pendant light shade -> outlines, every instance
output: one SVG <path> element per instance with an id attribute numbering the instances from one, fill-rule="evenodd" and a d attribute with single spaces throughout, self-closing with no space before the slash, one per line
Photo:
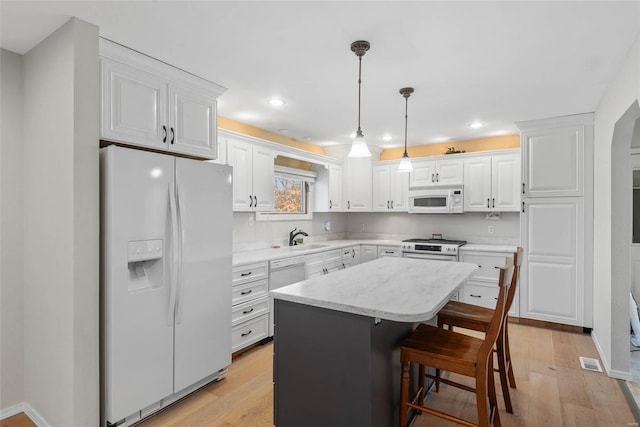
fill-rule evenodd
<path id="1" fill-rule="evenodd" d="M 352 143 L 352 147 L 347 157 L 370 157 L 371 155 L 369 150 L 360 125 L 361 105 L 361 72 L 362 56 L 370 49 L 370 42 L 359 40 L 361 41 L 356 41 L 351 44 L 351 50 L 358 56 L 359 60 L 358 92 L 358 127 L 354 141 Z"/>
<path id="2" fill-rule="evenodd" d="M 405 124 L 404 147 L 404 151 L 403 156 L 399 164 L 398 169 L 399 172 L 412 172 L 413 168 L 407 152 L 407 134 L 408 112 L 408 99 L 410 95 L 414 92 L 414 89 L 410 87 L 406 87 L 401 89 L 400 89 L 399 93 L 405 98 Z"/>

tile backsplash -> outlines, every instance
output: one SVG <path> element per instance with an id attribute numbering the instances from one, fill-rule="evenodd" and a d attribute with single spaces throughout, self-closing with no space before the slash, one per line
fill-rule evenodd
<path id="1" fill-rule="evenodd" d="M 520 216 L 518 212 L 501 213 L 499 221 L 486 219 L 484 213 L 444 214 L 446 215 L 428 214 L 419 215 L 404 213 L 315 213 L 312 220 L 286 221 L 256 221 L 254 213 L 235 212 L 234 217 L 234 230 L 233 234 L 234 248 L 235 252 L 265 248 L 274 245 L 287 245 L 289 232 L 295 228 L 304 230 L 310 236 L 303 238 L 308 242 L 348 238 L 371 239 L 388 239 L 399 240 L 416 237 L 429 237 L 434 233 L 442 233 L 445 238 L 466 240 L 475 243 L 520 244 Z M 331 229 L 324 231 L 324 222 L 329 220 Z M 488 226 L 493 226 L 493 234 L 488 231 Z"/>

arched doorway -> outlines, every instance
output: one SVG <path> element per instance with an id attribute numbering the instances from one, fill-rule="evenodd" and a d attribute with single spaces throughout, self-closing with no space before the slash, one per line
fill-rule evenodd
<path id="1" fill-rule="evenodd" d="M 631 270 L 632 202 L 632 190 L 633 183 L 630 153 L 634 146 L 640 151 L 640 108 L 637 99 L 619 119 L 616 123 L 614 128 L 611 152 L 612 173 L 611 180 L 611 327 L 611 344 L 612 348 L 611 363 L 612 369 L 622 372 L 629 372 L 630 361 L 629 342 L 629 292 L 631 288 Z"/>

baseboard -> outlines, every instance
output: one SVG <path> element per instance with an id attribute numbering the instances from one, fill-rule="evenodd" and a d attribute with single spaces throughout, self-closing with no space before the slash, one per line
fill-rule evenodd
<path id="1" fill-rule="evenodd" d="M 26 411 L 24 409 L 25 405 L 23 402 L 0 410 L 0 420 L 4 420 L 5 419 Z"/>
<path id="2" fill-rule="evenodd" d="M 620 380 L 632 381 L 633 379 L 631 372 L 620 371 L 618 370 L 609 370 L 608 373 L 609 377 Z"/>
<path id="3" fill-rule="evenodd" d="M 611 372 L 609 361 L 607 358 L 605 358 L 603 350 L 600 344 L 596 334 L 594 330 L 591 333 L 592 342 L 593 341 L 601 361 L 603 365 L 603 367 L 608 376 L 610 376 L 610 370 Z"/>
<path id="4" fill-rule="evenodd" d="M 44 418 L 27 403 L 23 402 L 4 409 L 0 410 L 0 420 L 16 415 L 20 413 L 24 413 L 37 427 L 50 427 Z"/>

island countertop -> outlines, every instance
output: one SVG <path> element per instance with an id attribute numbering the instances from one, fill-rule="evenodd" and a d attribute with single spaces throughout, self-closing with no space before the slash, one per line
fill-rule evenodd
<path id="1" fill-rule="evenodd" d="M 438 261 L 405 258 L 385 257 L 326 275 L 306 280 L 271 291 L 270 296 L 277 299 L 355 314 L 401 322 L 422 322 L 433 318 L 478 266 L 470 263 Z"/>

